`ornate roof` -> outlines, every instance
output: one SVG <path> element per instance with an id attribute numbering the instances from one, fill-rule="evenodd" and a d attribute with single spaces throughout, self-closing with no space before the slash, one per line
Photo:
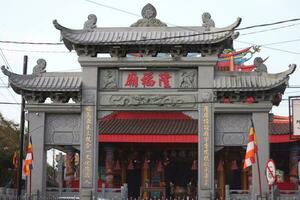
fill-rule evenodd
<path id="1" fill-rule="evenodd" d="M 146 52 L 152 51 L 166 53 L 171 53 L 171 50 L 175 51 L 175 49 L 187 52 L 199 52 L 203 54 L 208 54 L 219 53 L 225 48 L 232 48 L 232 40 L 237 36 L 234 32 L 234 29 L 239 26 L 242 18 L 238 18 L 232 25 L 222 28 L 215 28 L 214 23 L 209 13 L 204 13 L 203 17 L 203 25 L 198 27 L 193 26 L 187 27 L 167 27 L 166 24 L 155 18 L 156 14 L 155 8 L 150 3 L 144 7 L 142 13 L 143 19 L 139 20 L 130 27 L 100 28 L 95 27 L 97 19 L 94 14 L 90 15 L 85 23 L 83 29 L 77 30 L 67 28 L 61 25 L 55 20 L 53 21 L 54 25 L 61 33 L 61 38 L 69 50 L 76 50 L 79 55 L 84 54 L 94 56 L 98 53 L 111 53 L 113 56 L 114 51 L 118 51 L 117 56 L 125 56 L 127 53 Z M 146 47 L 151 47 L 150 49 Z"/>
<path id="2" fill-rule="evenodd" d="M 14 88 L 17 93 L 20 93 L 20 90 L 33 91 L 80 91 L 81 89 L 81 78 L 80 73 L 72 72 L 73 73 L 66 72 L 62 73 L 52 72 L 43 73 L 39 74 L 23 75 L 16 74 L 7 70 L 4 66 L 2 66 L 2 70 L 4 74 L 5 74 L 9 77 L 9 81 L 10 85 Z"/>
<path id="3" fill-rule="evenodd" d="M 16 93 L 20 94 L 22 93 L 27 101 L 39 102 L 40 103 L 44 102 L 47 97 L 49 97 L 55 102 L 60 102 L 67 103 L 71 97 L 75 102 L 80 101 L 81 95 L 81 84 L 82 86 L 81 73 L 79 72 L 46 72 L 46 61 L 43 59 L 39 59 L 36 66 L 33 69 L 33 73 L 29 75 L 22 75 L 16 74 L 7 70 L 5 66 L 2 66 L 1 69 L 4 74 L 8 76 L 9 83 Z"/>
<path id="4" fill-rule="evenodd" d="M 233 72 L 229 71 L 216 72 L 214 83 L 214 89 L 217 91 L 249 91 L 266 90 L 278 87 L 283 85 L 284 87 L 282 93 L 284 90 L 286 85 L 288 84 L 289 76 L 291 74 L 295 71 L 297 65 L 293 64 L 289 66 L 289 69 L 283 72 L 274 74 L 269 74 L 265 72 L 243 72 L 237 71 Z"/>
<path id="5" fill-rule="evenodd" d="M 102 134 L 197 134 L 198 130 L 197 131 L 198 125 L 197 127 L 198 120 L 193 119 L 189 117 L 181 112 L 115 112 L 100 120 L 99 133 Z"/>

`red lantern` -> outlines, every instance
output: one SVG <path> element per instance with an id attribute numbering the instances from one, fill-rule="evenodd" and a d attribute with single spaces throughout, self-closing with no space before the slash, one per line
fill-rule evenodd
<path id="1" fill-rule="evenodd" d="M 238 170 L 237 162 L 238 161 L 235 160 L 231 161 L 231 170 Z"/>
<path id="2" fill-rule="evenodd" d="M 143 169 L 149 169 L 149 164 L 150 160 L 145 159 L 145 160 L 143 164 Z"/>
<path id="3" fill-rule="evenodd" d="M 223 103 L 228 103 L 226 104 L 231 103 L 231 101 L 229 97 L 227 96 L 225 96 L 223 100 Z"/>
<path id="4" fill-rule="evenodd" d="M 251 104 L 255 102 L 255 100 L 253 96 L 248 96 L 245 101 L 245 103 Z"/>
<path id="5" fill-rule="evenodd" d="M 129 170 L 133 170 L 134 168 L 132 160 L 130 160 L 128 166 L 127 170 L 128 169 Z"/>
<path id="6" fill-rule="evenodd" d="M 197 170 L 197 160 L 193 160 L 193 161 L 192 165 L 191 170 Z"/>
<path id="7" fill-rule="evenodd" d="M 224 165 L 222 160 L 220 160 L 218 164 L 217 171 L 221 171 L 219 172 L 224 171 Z"/>
<path id="8" fill-rule="evenodd" d="M 161 161 L 159 161 L 157 167 L 157 172 L 163 172 L 163 166 Z"/>
<path id="9" fill-rule="evenodd" d="M 115 171 L 121 170 L 120 164 L 119 160 L 117 160 L 115 165 L 114 168 Z"/>

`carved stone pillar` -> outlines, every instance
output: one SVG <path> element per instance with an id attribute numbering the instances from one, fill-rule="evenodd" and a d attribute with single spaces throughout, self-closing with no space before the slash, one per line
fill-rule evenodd
<path id="1" fill-rule="evenodd" d="M 94 196 L 97 191 L 98 169 L 98 136 L 97 115 L 98 75 L 98 71 L 97 67 L 82 66 L 82 111 L 81 120 L 82 127 L 80 151 L 80 158 L 81 162 L 80 169 L 80 200 L 90 200 Z"/>
<path id="2" fill-rule="evenodd" d="M 107 187 L 112 188 L 114 187 L 114 176 L 113 172 L 114 162 L 114 151 L 113 147 L 107 146 L 105 148 L 104 146 L 105 154 L 106 154 L 105 161 L 105 169 L 106 181 Z"/>
<path id="3" fill-rule="evenodd" d="M 46 172 L 47 174 L 46 165 L 46 158 L 47 160 L 44 140 L 45 142 L 45 122 L 46 114 L 43 112 L 29 112 L 27 116 L 27 120 L 29 121 L 29 134 L 32 138 L 33 152 L 34 157 L 33 164 L 34 167 L 32 171 L 32 180 L 31 190 L 32 194 L 33 194 L 39 193 L 39 195 L 40 193 L 42 200 L 45 194 L 46 182 Z M 27 190 L 28 191 L 29 191 L 29 187 L 28 188 L 27 186 Z M 29 185 L 29 181 L 27 185 L 30 186 Z"/>
<path id="4" fill-rule="evenodd" d="M 269 134 L 268 123 L 269 125 L 269 116 L 268 112 L 256 112 L 252 114 L 252 117 L 256 134 L 257 145 L 259 150 L 258 151 L 261 178 L 262 190 L 262 195 L 264 196 L 269 190 L 267 180 L 264 175 L 265 173 L 265 167 L 264 169 L 265 164 L 269 158 L 269 148 L 270 150 L 268 138 Z M 254 159 L 256 160 L 252 168 L 252 177 L 253 195 L 259 195 L 259 181 L 257 163 L 258 163 L 256 158 Z"/>
<path id="5" fill-rule="evenodd" d="M 198 66 L 198 101 L 200 102 L 198 105 L 198 112 L 199 116 L 198 121 L 199 126 L 198 131 L 198 181 L 198 199 L 205 200 L 211 199 L 214 193 L 214 143 L 214 104 L 212 103 L 213 99 L 213 93 L 212 89 L 214 85 L 214 67 L 216 62 L 216 58 L 212 57 L 211 62 L 203 63 L 203 66 Z"/>

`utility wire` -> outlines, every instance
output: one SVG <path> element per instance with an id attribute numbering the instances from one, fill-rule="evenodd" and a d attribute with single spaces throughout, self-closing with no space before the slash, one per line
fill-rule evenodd
<path id="1" fill-rule="evenodd" d="M 292 54 L 300 55 L 300 52 L 291 51 L 289 50 L 285 50 L 277 48 L 269 47 L 267 43 L 267 45 L 260 45 L 248 42 L 237 40 L 236 41 L 236 42 L 250 45 L 260 46 L 265 48 L 268 49 L 279 51 Z"/>
<path id="2" fill-rule="evenodd" d="M 136 40 L 126 40 L 118 41 L 117 43 L 133 42 L 142 41 L 164 40 L 171 39 L 179 38 L 183 38 L 195 36 L 206 35 L 220 33 L 231 31 L 233 30 L 223 30 L 221 31 L 216 31 L 199 33 L 189 34 L 188 35 L 174 36 L 159 38 L 146 39 Z M 300 18 L 296 18 L 292 19 L 274 22 L 273 23 L 269 23 L 254 25 L 241 28 L 236 28 L 235 31 L 244 30 L 255 28 L 269 26 L 296 21 L 299 21 L 300 19 Z M 5 43 L 22 44 L 41 45 L 61 45 L 64 43 L 60 43 L 40 42 L 32 42 L 16 41 L 0 40 L 0 43 Z M 111 42 L 104 42 L 102 43 L 108 44 Z M 185 29 L 188 27 L 181 27 Z M 91 2 L 93 1 L 87 0 L 85 0 Z M 99 45 L 101 43 L 100 41 Z M 100 4 L 103 5 L 105 4 Z M 114 44 L 116 43 L 115 41 Z"/>
<path id="3" fill-rule="evenodd" d="M 297 24 L 293 24 L 279 27 L 267 29 L 258 31 L 256 31 L 245 33 L 240 34 L 240 36 L 242 36 L 254 34 L 266 32 L 270 31 L 279 30 L 281 29 L 295 26 L 300 25 L 300 23 L 295 23 Z"/>

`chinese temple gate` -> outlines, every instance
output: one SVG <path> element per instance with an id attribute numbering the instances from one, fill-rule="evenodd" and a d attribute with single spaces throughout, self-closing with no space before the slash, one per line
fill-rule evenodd
<path id="1" fill-rule="evenodd" d="M 202 14 L 203 25 L 195 27 L 170 27 L 156 18 L 156 9 L 149 3 L 142 10 L 142 18 L 129 27 L 114 28 L 97 27 L 97 16 L 90 14 L 82 30 L 75 30 L 64 27 L 54 20 L 54 27 L 60 31 L 61 37 L 67 49 L 76 51 L 83 71 L 74 73 L 66 72 L 46 72 L 46 62 L 40 58 L 31 75 L 21 75 L 15 74 L 2 67 L 2 72 L 8 76 L 11 87 L 26 99 L 27 120 L 34 145 L 34 169 L 32 187 L 34 192 L 39 191 L 46 195 L 46 150 L 54 147 L 63 150 L 71 157 L 77 151 L 80 155 L 80 168 L 79 173 L 80 199 L 89 199 L 97 193 L 100 182 L 105 183 L 107 187 L 120 187 L 124 182 L 128 184 L 129 196 L 146 198 L 156 193 L 148 189 L 156 189 L 165 196 L 184 195 L 196 196 L 200 199 L 225 198 L 225 184 L 231 184 L 232 188 L 248 190 L 252 183 L 252 194 L 259 194 L 257 168 L 255 163 L 251 171 L 242 171 L 242 164 L 252 119 L 256 130 L 259 149 L 260 165 L 264 166 L 269 157 L 269 112 L 273 105 L 278 105 L 288 83 L 289 76 L 295 69 L 296 65 L 290 65 L 286 71 L 275 74 L 268 74 L 263 58 L 256 58 L 252 66 L 243 65 L 243 56 L 250 52 L 250 48 L 242 52 L 234 52 L 233 40 L 239 36 L 235 30 L 241 22 L 240 17 L 230 26 L 217 29 L 209 13 Z M 269 192 L 266 179 L 262 178 L 263 193 Z M 242 177 L 240 181 L 233 180 L 237 175 Z M 53 102 L 45 103 L 46 98 L 50 98 Z M 98 55 L 110 54 L 105 58 Z M 265 171 L 261 166 L 261 175 Z M 75 173 L 71 168 L 70 174 Z M 251 176 L 253 181 L 247 179 Z"/>

